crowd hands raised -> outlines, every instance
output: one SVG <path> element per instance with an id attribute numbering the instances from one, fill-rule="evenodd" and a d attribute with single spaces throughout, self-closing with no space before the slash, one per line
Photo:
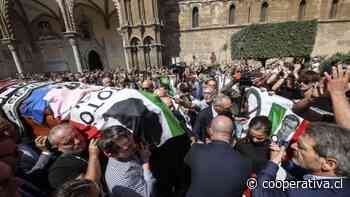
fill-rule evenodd
<path id="1" fill-rule="evenodd" d="M 132 70 L 100 71 L 74 73 L 29 74 L 18 79 L 28 81 L 52 81 L 56 82 L 75 81 L 88 84 L 121 88 L 133 88 L 149 92 L 159 96 L 186 129 L 186 135 L 170 139 L 169 143 L 157 148 L 138 142 L 128 130 L 122 127 L 112 127 L 103 131 L 100 139 L 88 142 L 84 135 L 67 123 L 60 124 L 52 129 L 48 136 L 39 136 L 30 143 L 16 145 L 16 132 L 14 127 L 2 117 L 0 124 L 0 196 L 29 197 L 53 196 L 64 197 L 97 197 L 101 196 L 140 197 L 180 197 L 287 196 L 350 196 L 350 186 L 348 178 L 350 174 L 350 126 L 349 85 L 350 67 L 340 62 L 332 66 L 332 70 L 326 71 L 319 69 L 306 68 L 302 62 L 290 62 L 279 60 L 264 67 L 247 63 L 213 68 L 204 66 L 179 69 L 155 68 L 145 71 Z M 244 97 L 245 89 L 253 86 L 261 88 L 273 95 L 278 95 L 294 101 L 293 112 L 311 122 L 302 135 L 287 146 L 282 146 L 271 138 L 272 122 L 265 116 L 257 116 L 251 119 L 247 110 L 247 103 Z M 291 188 L 283 192 L 277 188 L 269 189 L 263 187 L 263 181 L 276 179 L 293 180 L 335 181 L 342 180 L 342 188 Z M 247 187 L 247 180 L 253 177 L 256 182 L 255 188 Z M 162 77 L 168 79 L 168 83 L 162 83 Z M 247 129 L 241 129 L 246 123 Z"/>

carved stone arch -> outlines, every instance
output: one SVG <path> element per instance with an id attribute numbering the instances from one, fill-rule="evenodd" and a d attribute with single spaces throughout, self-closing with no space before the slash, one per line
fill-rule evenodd
<path id="1" fill-rule="evenodd" d="M 102 65 L 104 68 L 108 68 L 107 56 L 106 55 L 103 49 L 103 48 L 100 47 L 96 45 L 91 45 L 84 50 L 83 50 L 82 54 L 83 59 L 84 69 L 89 69 L 89 58 L 90 52 L 94 51 L 100 56 Z"/>
<path id="2" fill-rule="evenodd" d="M 130 40 L 130 45 L 133 46 L 137 46 L 141 44 L 142 44 L 142 39 L 141 39 L 137 36 L 133 36 Z"/>
<path id="3" fill-rule="evenodd" d="M 200 13 L 199 8 L 195 6 L 195 8 L 194 6 L 191 12 L 192 15 L 191 20 L 192 28 L 196 28 L 199 27 L 199 21 Z"/>
<path id="4" fill-rule="evenodd" d="M 119 16 L 117 10 L 116 10 L 112 11 L 112 12 L 108 14 L 107 19 L 110 24 L 111 24 L 112 17 L 116 16 L 117 17 L 116 26 L 116 27 L 120 28 L 121 26 Z M 111 26 L 113 26 L 112 24 Z"/>
<path id="5" fill-rule="evenodd" d="M 143 41 L 148 40 L 150 39 L 154 41 L 155 40 L 152 35 L 148 34 L 146 36 L 145 34 Z"/>
<path id="6" fill-rule="evenodd" d="M 93 11 L 98 15 L 104 20 L 104 15 L 100 15 L 102 14 L 96 10 L 96 8 L 80 3 L 76 3 L 74 9 L 75 9 L 74 13 L 76 28 L 77 32 L 80 36 L 81 39 L 86 40 L 92 40 L 96 37 L 95 34 L 93 27 L 92 17 L 85 13 L 88 9 L 92 9 L 90 10 Z"/>
<path id="7" fill-rule="evenodd" d="M 11 2 L 13 1 L 5 0 L 0 0 L 0 31 L 2 39 L 14 39 L 14 35 L 12 26 L 10 18 L 10 14 Z"/>
<path id="8" fill-rule="evenodd" d="M 150 36 L 149 35 L 145 37 L 143 41 L 143 49 L 145 65 L 146 69 L 151 67 L 152 65 L 151 58 L 152 60 L 151 55 L 152 46 L 154 43 L 154 39 Z"/>
<path id="9" fill-rule="evenodd" d="M 93 10 L 96 14 L 102 16 L 100 17 L 105 18 L 105 14 L 99 9 L 95 7 L 90 5 L 91 4 L 87 4 L 80 2 L 78 2 L 74 4 L 74 14 L 75 14 L 76 14 L 76 10 L 80 7 Z M 75 16 L 76 16 L 76 15 L 73 15 Z"/>
<path id="10" fill-rule="evenodd" d="M 228 24 L 232 25 L 233 24 L 236 22 L 236 13 L 237 9 L 236 8 L 236 4 L 234 3 L 230 3 L 228 7 Z"/>
<path id="11" fill-rule="evenodd" d="M 269 13 L 268 8 L 269 10 L 270 5 L 268 1 L 267 0 L 263 0 L 265 1 L 262 1 L 260 11 L 260 22 L 267 22 Z"/>
<path id="12" fill-rule="evenodd" d="M 142 45 L 142 40 L 135 36 L 131 39 L 130 40 L 130 45 L 131 59 L 131 63 L 132 67 L 137 68 L 135 67 L 139 67 L 140 59 L 139 60 L 139 55 L 140 49 L 139 51 L 139 46 Z"/>
<path id="13" fill-rule="evenodd" d="M 298 14 L 298 20 L 303 20 L 305 18 L 306 14 L 306 8 L 307 4 L 306 0 L 301 0 L 299 1 Z"/>
<path id="14" fill-rule="evenodd" d="M 56 0 L 57 4 L 58 2 L 59 9 L 61 13 L 65 24 L 66 32 L 71 32 L 75 33 L 76 31 L 76 27 L 74 17 L 74 8 L 75 0 Z"/>

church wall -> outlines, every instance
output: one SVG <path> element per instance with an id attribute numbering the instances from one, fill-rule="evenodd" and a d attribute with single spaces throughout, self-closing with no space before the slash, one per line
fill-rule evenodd
<path id="1" fill-rule="evenodd" d="M 102 16 L 98 14 L 95 10 L 85 9 L 87 11 L 87 15 L 91 21 L 95 38 L 93 41 L 85 45 L 85 50 L 84 48 L 85 53 L 91 49 L 95 49 L 100 55 L 104 65 L 105 69 L 113 69 L 117 66 L 121 65 L 125 65 L 125 60 L 123 52 L 122 38 L 117 31 L 119 24 L 119 20 L 116 14 L 111 17 L 109 22 L 110 26 L 108 29 L 105 22 Z M 87 62 L 87 56 L 84 56 L 84 57 Z"/>
<path id="2" fill-rule="evenodd" d="M 80 36 L 81 37 L 78 41 L 79 49 L 81 54 L 81 58 L 83 66 L 86 70 L 88 68 L 89 60 L 89 54 L 92 50 L 96 51 L 99 55 L 105 69 L 108 70 L 114 69 L 118 66 L 125 66 L 125 60 L 122 48 L 122 39 L 117 30 L 119 24 L 119 20 L 116 14 L 112 15 L 109 20 L 110 27 L 107 28 L 105 19 L 98 13 L 93 9 L 83 6 L 78 6 L 76 9 L 77 14 L 76 19 L 78 27 L 79 25 L 80 18 L 79 14 L 83 14 L 87 19 L 89 23 L 91 32 L 91 39 L 84 39 L 81 33 Z"/>
<path id="3" fill-rule="evenodd" d="M 72 55 L 71 55 L 73 52 L 68 42 L 62 38 L 56 38 L 58 39 L 36 41 L 36 44 L 40 50 L 45 66 L 43 70 L 40 72 L 52 72 L 71 71 L 69 70 L 75 71 L 75 63 Z"/>
<path id="4" fill-rule="evenodd" d="M 69 70 L 75 71 L 75 66 L 74 59 L 68 57 L 73 53 L 68 42 L 64 39 L 62 33 L 64 29 L 62 22 L 55 19 L 45 14 L 39 14 L 30 24 L 32 34 L 35 41 L 35 45 L 38 50 L 43 62 L 43 67 L 41 72 L 50 72 L 71 71 Z M 43 28 L 43 22 L 46 25 Z"/>
<path id="5" fill-rule="evenodd" d="M 146 20 L 145 18 L 146 22 L 147 23 L 153 23 L 154 21 L 154 17 L 153 4 L 154 4 L 153 0 L 143 0 L 144 2 L 145 12 Z"/>
<path id="6" fill-rule="evenodd" d="M 19 58 L 22 63 L 22 68 L 24 72 L 41 72 L 44 67 L 42 59 L 40 52 L 34 43 L 32 38 L 32 34 L 25 24 L 23 20 L 19 19 L 19 16 L 17 12 L 13 12 L 18 19 L 13 22 L 13 26 L 14 32 L 16 38 L 16 42 L 14 44 L 17 50 Z M 0 58 L 1 58 L 0 63 L 0 67 L 2 70 L 0 73 L 1 78 L 9 76 L 13 76 L 17 71 L 13 58 L 9 50 L 5 44 L 0 46 L 1 53 Z"/>
<path id="7" fill-rule="evenodd" d="M 210 54 L 214 52 L 218 63 L 225 63 L 230 61 L 230 37 L 242 28 L 253 23 L 260 23 L 261 9 L 262 2 L 268 2 L 269 6 L 267 13 L 268 22 L 275 22 L 295 20 L 299 19 L 299 7 L 301 0 L 192 0 L 129 0 L 132 8 L 125 14 L 125 7 L 120 8 L 122 14 L 132 15 L 133 25 L 128 29 L 123 28 L 126 45 L 130 45 L 131 38 L 137 37 L 141 42 L 149 35 L 158 45 L 159 41 L 166 47 L 162 49 L 164 64 L 169 64 L 174 56 L 188 63 L 197 62 L 209 62 Z M 30 25 L 26 26 L 18 17 L 14 25 L 19 53 L 25 72 L 41 72 L 70 70 L 76 72 L 76 67 L 72 49 L 68 41 L 63 35 L 64 27 L 63 21 L 59 21 L 38 5 L 34 5 L 26 11 Z M 112 69 L 118 66 L 125 66 L 125 60 L 122 37 L 118 31 L 119 21 L 117 14 L 113 14 L 109 17 L 103 16 L 100 9 L 84 0 L 77 0 L 77 8 L 81 9 L 89 20 L 92 35 L 91 39 L 78 38 L 77 42 L 80 50 L 83 67 L 87 69 L 89 52 L 93 50 L 99 54 L 105 69 Z M 316 39 L 315 49 L 311 55 L 330 55 L 336 52 L 345 52 L 350 50 L 350 0 L 339 0 L 336 19 L 329 19 L 332 4 L 332 0 L 306 0 L 305 13 L 302 20 L 318 19 L 320 21 Z M 6 45 L 0 45 L 0 66 L 5 70 L 0 76 L 16 72 L 15 65 Z M 40 39 L 40 33 L 37 24 L 41 20 L 47 20 L 51 25 L 53 34 Z M 192 11 L 195 6 L 199 11 L 199 27 L 192 28 Z M 229 10 L 232 3 L 236 7 L 235 12 L 234 23 L 229 25 Z M 152 47 L 152 60 L 154 59 L 157 49 Z M 164 23 L 164 27 L 152 25 L 156 22 Z M 103 3 L 99 0 L 98 5 L 103 9 Z M 143 53 L 139 53 L 141 65 Z M 77 14 L 77 25 L 79 26 L 79 18 Z M 141 26 L 142 16 L 145 24 Z M 50 6 L 55 10 L 57 6 Z M 25 6 L 31 3 L 25 2 Z"/>
<path id="8" fill-rule="evenodd" d="M 252 23 L 260 23 L 261 1 L 221 1 L 217 0 L 207 1 L 200 0 L 196 1 L 175 1 L 164 3 L 165 10 L 163 14 L 166 19 L 165 28 L 164 39 L 166 58 L 177 57 L 188 63 L 195 61 L 209 62 L 210 53 L 215 52 L 218 63 L 224 63 L 230 60 L 230 40 L 231 36 L 242 28 Z M 329 19 L 332 0 L 323 1 L 319 0 L 307 0 L 303 20 L 319 19 L 320 22 L 317 34 L 315 46 L 312 55 L 330 55 L 339 52 L 345 52 L 350 51 L 350 12 L 345 10 L 350 10 L 350 0 L 343 0 L 339 2 L 336 19 Z M 268 18 L 268 22 L 278 22 L 283 21 L 298 20 L 299 16 L 299 7 L 300 1 L 283 0 L 279 1 L 269 0 Z M 199 27 L 192 29 L 192 11 L 194 7 L 199 7 Z M 236 5 L 235 20 L 234 24 L 228 24 L 229 12 L 229 8 L 232 3 Z M 195 60 L 192 59 L 195 55 Z"/>
<path id="9" fill-rule="evenodd" d="M 106 44 L 106 48 L 108 59 L 110 63 L 110 67 L 113 69 L 114 68 L 121 67 L 126 68 L 126 66 L 123 45 L 123 41 L 122 37 L 118 31 L 117 30 L 119 26 L 119 19 L 116 13 L 111 17 L 110 21 L 111 27 L 107 37 L 109 38 L 108 42 Z"/>
<path id="10" fill-rule="evenodd" d="M 34 13 L 34 10 L 28 10 L 28 15 L 32 16 L 28 26 L 24 25 L 23 21 L 18 18 L 13 21 L 14 25 L 16 42 L 20 59 L 22 60 L 24 72 L 40 72 L 77 71 L 76 64 L 72 48 L 67 38 L 64 38 L 63 34 L 64 30 L 63 21 L 59 21 L 46 12 L 38 13 Z M 117 30 L 119 26 L 119 20 L 116 12 L 109 17 L 105 18 L 93 8 L 82 5 L 80 2 L 76 8 L 77 8 L 81 8 L 88 19 L 91 27 L 92 39 L 85 39 L 78 35 L 76 41 L 80 51 L 83 68 L 88 68 L 89 58 L 88 60 L 89 53 L 93 50 L 98 53 L 105 69 L 108 70 L 113 69 L 119 66 L 125 67 L 125 60 L 122 41 L 122 38 Z M 0 78 L 12 75 L 17 72 L 13 59 L 6 45 L 0 45 L 0 65 L 5 71 L 0 73 Z M 49 27 L 40 30 L 40 22 L 46 22 Z M 76 13 L 79 14 L 79 9 Z"/>
<path id="11" fill-rule="evenodd" d="M 314 50 L 312 54 L 313 56 L 320 55 L 326 56 L 338 52 L 349 52 L 350 50 L 350 20 L 342 21 L 336 21 L 333 20 L 329 21 L 320 22 L 317 34 L 316 41 L 314 48 Z"/>

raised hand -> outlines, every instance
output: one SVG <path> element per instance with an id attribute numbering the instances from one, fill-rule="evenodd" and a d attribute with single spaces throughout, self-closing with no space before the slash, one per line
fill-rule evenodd
<path id="1" fill-rule="evenodd" d="M 140 144 L 140 146 L 139 153 L 141 158 L 144 163 L 148 163 L 149 161 L 150 155 L 151 157 L 151 152 L 149 146 L 150 145 Z"/>
<path id="2" fill-rule="evenodd" d="M 89 156 L 98 156 L 100 152 L 100 150 L 97 145 L 97 141 L 98 141 L 97 139 L 93 139 L 90 141 L 89 148 Z"/>
<path id="3" fill-rule="evenodd" d="M 37 148 L 38 148 L 43 152 L 47 152 L 49 151 L 49 147 L 47 146 L 48 138 L 47 136 L 38 136 L 35 140 L 35 144 Z"/>
<path id="4" fill-rule="evenodd" d="M 270 161 L 271 161 L 279 165 L 284 157 L 285 157 L 286 153 L 285 151 L 285 147 L 281 146 L 280 147 L 277 143 L 273 142 L 272 142 L 270 146 Z"/>
<path id="5" fill-rule="evenodd" d="M 333 94 L 340 95 L 345 95 L 345 92 L 349 89 L 348 86 L 349 79 L 350 73 L 350 66 L 347 66 L 347 68 L 345 71 L 341 64 L 336 67 L 333 67 L 332 71 L 332 75 L 329 75 L 329 74 L 325 72 L 324 74 L 327 80 L 327 88 L 331 95 L 335 95 Z"/>

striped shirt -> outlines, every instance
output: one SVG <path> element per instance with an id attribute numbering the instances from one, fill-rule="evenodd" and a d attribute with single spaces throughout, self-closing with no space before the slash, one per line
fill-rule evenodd
<path id="1" fill-rule="evenodd" d="M 141 164 L 137 159 L 126 161 L 119 161 L 113 158 L 109 158 L 106 170 L 105 177 L 109 192 L 114 197 L 149 197 L 154 183 L 154 179 L 150 171 L 144 171 Z"/>

